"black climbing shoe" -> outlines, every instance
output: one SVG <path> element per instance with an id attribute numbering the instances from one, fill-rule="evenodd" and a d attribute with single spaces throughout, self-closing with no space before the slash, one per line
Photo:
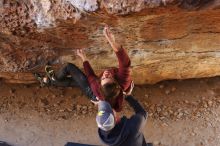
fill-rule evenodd
<path id="1" fill-rule="evenodd" d="M 48 78 L 47 82 L 44 82 L 43 78 L 45 78 L 38 73 L 34 73 L 34 76 L 36 79 L 37 80 L 40 82 L 40 86 L 43 87 L 44 87 L 50 84 L 49 82 L 50 82 Z"/>
<path id="2" fill-rule="evenodd" d="M 51 66 L 47 65 L 45 67 L 45 71 L 47 76 L 49 79 L 54 81 L 55 79 L 55 73 Z"/>

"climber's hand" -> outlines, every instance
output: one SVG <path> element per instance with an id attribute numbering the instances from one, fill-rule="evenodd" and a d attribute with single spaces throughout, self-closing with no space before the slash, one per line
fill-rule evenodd
<path id="1" fill-rule="evenodd" d="M 81 58 L 83 62 L 87 60 L 87 59 L 83 50 L 81 49 L 77 49 L 76 54 Z"/>
<path id="2" fill-rule="evenodd" d="M 116 53 L 121 47 L 120 46 L 120 45 L 117 44 L 115 40 L 115 38 L 113 34 L 110 30 L 110 28 L 106 25 L 104 28 L 103 33 L 106 38 L 111 46 Z"/>

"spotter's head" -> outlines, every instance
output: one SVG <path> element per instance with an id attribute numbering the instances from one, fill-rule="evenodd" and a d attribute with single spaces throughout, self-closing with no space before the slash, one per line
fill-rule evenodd
<path id="1" fill-rule="evenodd" d="M 96 121 L 99 128 L 105 131 L 109 131 L 114 128 L 116 121 L 115 123 L 115 119 L 113 111 L 110 104 L 108 102 L 104 101 L 100 101 L 98 104 L 98 112 L 96 117 Z"/>

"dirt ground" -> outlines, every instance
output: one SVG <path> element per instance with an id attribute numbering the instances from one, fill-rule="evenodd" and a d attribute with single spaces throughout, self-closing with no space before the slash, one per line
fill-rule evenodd
<path id="1" fill-rule="evenodd" d="M 99 140 L 97 133 L 97 127 L 95 121 L 96 107 L 90 103 L 88 99 L 76 88 L 59 88 L 51 87 L 39 88 L 38 85 L 17 85 L 0 83 L 0 141 L 5 141 L 16 146 L 63 146 L 68 142 L 77 142 L 91 144 L 102 145 Z M 149 113 L 149 118 L 144 130 L 145 136 L 148 142 L 152 142 L 157 146 L 220 146 L 220 140 L 220 77 L 214 77 L 216 78 L 195 79 L 180 81 L 165 81 L 154 85 L 136 86 L 134 92 L 135 97 L 137 98 Z M 125 102 L 123 113 L 128 116 L 132 114 L 132 111 Z"/>

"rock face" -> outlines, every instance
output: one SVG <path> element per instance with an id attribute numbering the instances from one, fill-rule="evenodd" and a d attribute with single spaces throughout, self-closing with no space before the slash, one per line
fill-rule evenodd
<path id="1" fill-rule="evenodd" d="M 116 37 L 127 50 L 132 62 L 132 76 L 136 84 L 155 83 L 162 80 L 173 79 L 181 79 L 207 77 L 220 75 L 220 2 L 207 0 L 150 0 L 103 0 L 99 1 L 91 0 L 52 0 L 48 1 L 44 0 L 22 0 L 20 1 L 0 0 L 0 77 L 8 82 L 19 83 L 31 83 L 36 82 L 31 72 L 42 71 L 42 67 L 48 62 L 52 64 L 59 64 L 61 59 L 64 62 L 72 62 L 82 67 L 80 60 L 76 57 L 74 52 L 76 48 L 84 48 L 92 65 L 97 72 L 105 68 L 117 66 L 117 59 L 109 45 L 102 34 L 104 24 L 108 24 L 112 29 Z"/>

